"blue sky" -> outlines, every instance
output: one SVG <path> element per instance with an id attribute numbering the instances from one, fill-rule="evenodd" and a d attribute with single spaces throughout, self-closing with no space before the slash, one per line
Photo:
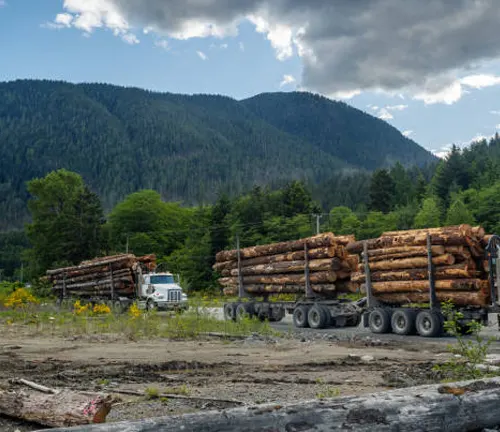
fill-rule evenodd
<path id="1" fill-rule="evenodd" d="M 64 0 L 0 0 L 0 81 L 22 78 L 41 78 L 83 82 L 102 82 L 179 93 L 218 93 L 241 99 L 262 92 L 302 89 L 341 99 L 360 109 L 385 120 L 428 149 L 440 154 L 452 143 L 464 145 L 476 137 L 493 135 L 500 127 L 500 55 L 492 35 L 472 30 L 500 16 L 500 2 L 483 1 L 483 9 L 472 10 L 466 5 L 449 12 L 444 5 L 426 15 L 420 11 L 410 15 L 407 7 L 399 12 L 396 2 L 391 10 L 397 21 L 405 24 L 398 30 L 399 38 L 387 33 L 383 8 L 393 0 L 361 0 L 372 7 L 363 20 L 363 29 L 356 35 L 359 11 L 339 0 L 324 4 L 323 11 L 307 9 L 306 3 L 292 0 L 277 0 L 271 5 L 262 0 L 255 0 L 255 9 L 232 10 L 227 1 L 207 0 L 208 9 L 201 9 L 195 0 Z M 418 38 L 418 31 L 442 13 L 440 24 L 457 22 L 460 12 L 465 17 L 475 16 L 470 29 L 465 25 L 457 30 L 456 25 L 436 36 L 436 41 L 427 41 L 429 32 Z M 420 4 L 436 5 L 440 0 L 424 0 Z"/>

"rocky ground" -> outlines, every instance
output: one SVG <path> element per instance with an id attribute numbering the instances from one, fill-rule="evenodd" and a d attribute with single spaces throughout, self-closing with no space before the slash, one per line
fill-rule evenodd
<path id="1" fill-rule="evenodd" d="M 131 342 L 109 335 L 62 338 L 36 337 L 5 331 L 0 346 L 0 366 L 4 384 L 11 378 L 24 378 L 51 387 L 65 387 L 78 390 L 96 390 L 117 394 L 121 399 L 108 416 L 108 421 L 127 420 L 156 416 L 233 407 L 243 404 L 256 404 L 266 402 L 284 402 L 365 393 L 399 387 L 435 382 L 440 378 L 431 368 L 446 357 L 446 344 L 433 342 L 400 341 L 366 336 L 296 333 L 281 337 L 264 338 L 258 335 L 232 340 L 209 338 L 193 341 L 162 340 Z M 33 431 L 40 427 L 0 417 L 0 431 Z M 156 393 L 168 393 L 170 397 L 156 397 Z M 134 390 L 138 395 L 125 394 Z"/>

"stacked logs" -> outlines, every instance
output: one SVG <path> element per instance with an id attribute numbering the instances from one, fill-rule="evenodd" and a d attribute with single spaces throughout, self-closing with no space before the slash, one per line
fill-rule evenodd
<path id="1" fill-rule="evenodd" d="M 332 233 L 325 233 L 299 240 L 242 248 L 239 253 L 241 276 L 238 269 L 238 250 L 230 250 L 219 252 L 216 256 L 216 262 L 213 267 L 222 277 L 218 280 L 226 295 L 238 295 L 239 277 L 241 278 L 245 292 L 252 295 L 266 295 L 283 293 L 292 294 L 305 294 L 306 276 L 306 264 L 309 271 L 309 282 L 313 292 L 329 297 L 333 297 L 339 292 L 348 292 L 358 289 L 357 285 L 349 283 L 351 272 L 356 270 L 359 260 L 358 255 L 350 255 L 345 248 L 347 244 L 355 241 L 354 236 L 336 236 Z"/>
<path id="2" fill-rule="evenodd" d="M 150 255 L 138 258 L 131 254 L 118 255 L 103 257 L 83 262 L 76 266 L 61 268 L 47 271 L 47 279 L 52 282 L 55 293 L 60 297 L 72 296 L 85 297 L 100 296 L 98 297 L 124 296 L 128 297 L 134 295 L 135 289 L 136 274 L 143 268 L 149 270 L 154 268 L 156 264 L 156 256 Z"/>
<path id="3" fill-rule="evenodd" d="M 379 238 L 367 240 L 367 254 L 372 284 L 372 291 L 376 298 L 386 303 L 424 303 L 429 301 L 429 282 L 427 236 L 430 235 L 433 270 L 436 292 L 438 301 L 452 300 L 455 305 L 472 305 L 481 306 L 486 305 L 489 299 L 489 289 L 488 276 L 483 266 L 485 233 L 482 227 L 473 227 L 465 225 L 427 229 L 385 232 Z M 351 275 L 351 281 L 360 284 L 361 291 L 366 291 L 364 263 L 360 263 L 357 271 Z M 363 253 L 364 241 L 358 241 L 347 246 L 348 251 L 352 253 Z"/>

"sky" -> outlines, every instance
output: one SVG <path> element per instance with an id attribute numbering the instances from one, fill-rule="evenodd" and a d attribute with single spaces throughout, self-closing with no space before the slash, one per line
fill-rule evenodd
<path id="1" fill-rule="evenodd" d="M 498 34 L 500 0 L 133 0 L 0 0 L 0 81 L 30 78 L 63 80 L 73 82 L 101 82 L 165 92 L 222 94 L 241 99 L 263 92 L 288 91 L 309 91 L 342 101 L 384 120 L 424 147 L 443 157 L 453 143 L 464 147 L 474 140 L 500 132 L 500 41 Z"/>

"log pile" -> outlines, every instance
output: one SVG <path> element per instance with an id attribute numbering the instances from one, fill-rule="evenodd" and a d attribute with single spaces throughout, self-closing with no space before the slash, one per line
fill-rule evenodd
<path id="1" fill-rule="evenodd" d="M 359 260 L 358 255 L 352 255 L 347 252 L 346 246 L 355 241 L 354 236 L 336 236 L 332 233 L 325 233 L 299 240 L 256 246 L 240 249 L 240 260 L 241 276 L 238 267 L 238 250 L 221 251 L 216 256 L 216 262 L 213 267 L 221 276 L 218 280 L 226 295 L 237 295 L 239 278 L 241 277 L 245 292 L 252 295 L 289 294 L 305 294 L 306 274 L 306 265 L 309 271 L 309 281 L 313 292 L 329 297 L 333 297 L 339 292 L 349 292 L 354 291 L 358 288 L 356 284 L 350 284 L 350 278 L 351 272 L 356 270 Z"/>
<path id="2" fill-rule="evenodd" d="M 438 301 L 452 300 L 455 305 L 485 305 L 489 300 L 489 289 L 488 276 L 484 267 L 484 229 L 480 227 L 473 227 L 465 225 L 438 228 L 385 232 L 379 238 L 367 240 L 368 251 L 367 256 L 369 264 L 373 295 L 382 301 L 390 303 L 404 303 L 411 302 L 420 303 L 429 301 L 429 285 L 427 235 L 430 235 L 434 279 Z M 359 263 L 357 272 L 351 275 L 352 282 L 360 284 L 361 292 L 366 290 L 365 283 L 366 279 L 364 263 Z M 348 244 L 347 250 L 352 253 L 363 253 L 363 241 Z"/>
<path id="3" fill-rule="evenodd" d="M 133 295 L 135 291 L 136 275 L 143 269 L 151 270 L 155 268 L 156 264 L 156 258 L 153 254 L 142 257 L 136 257 L 131 254 L 123 254 L 119 255 L 103 257 L 83 262 L 76 266 L 55 269 L 47 271 L 47 278 L 53 284 L 53 288 L 56 294 L 60 297 L 67 296 L 90 297 L 96 296 L 103 297 L 111 297 L 112 293 L 117 296 L 123 296 L 127 297 Z"/>

